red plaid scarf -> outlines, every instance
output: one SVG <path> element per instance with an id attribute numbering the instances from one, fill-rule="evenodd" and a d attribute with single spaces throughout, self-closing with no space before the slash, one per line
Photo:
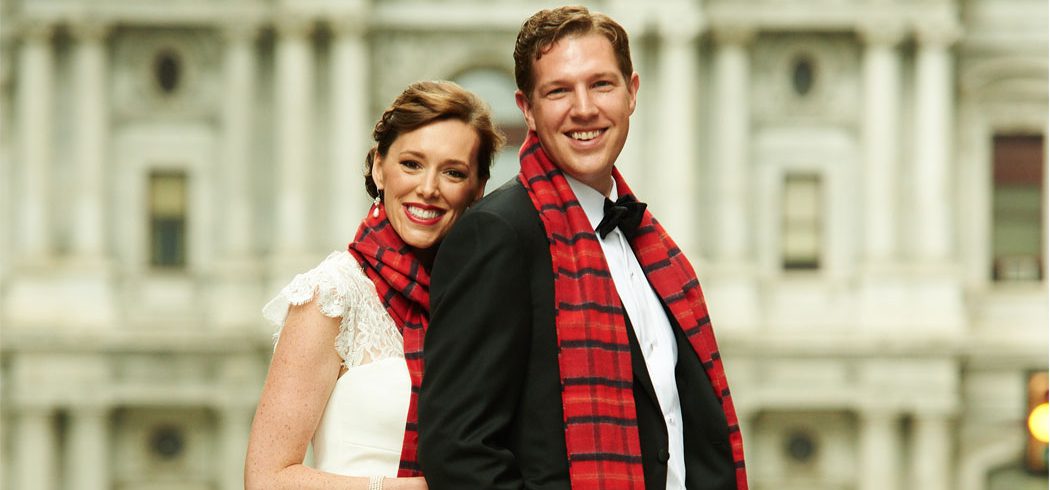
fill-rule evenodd
<path id="1" fill-rule="evenodd" d="M 534 133 L 530 132 L 520 151 L 521 171 L 519 176 L 541 218 L 548 237 L 555 280 L 555 313 L 564 418 L 571 484 L 575 488 L 644 489 L 644 480 L 634 399 L 632 365 L 624 311 L 595 231 L 561 171 L 552 164 Z M 651 285 L 681 327 L 703 365 L 723 409 L 728 425 L 738 489 L 747 490 L 741 435 L 701 288 L 689 262 L 647 210 L 630 244 Z M 632 193 L 616 169 L 612 171 L 620 197 Z"/>
<path id="2" fill-rule="evenodd" d="M 422 476 L 417 457 L 418 435 L 417 396 L 423 372 L 423 361 L 422 352 L 424 335 L 429 319 L 429 297 L 430 273 L 402 240 L 388 221 L 384 210 L 381 206 L 379 216 L 374 216 L 370 212 L 359 228 L 354 240 L 349 245 L 349 252 L 357 259 L 366 275 L 371 279 L 384 306 L 402 334 L 404 346 L 404 353 L 411 380 L 411 392 L 399 472 L 398 477 Z"/>

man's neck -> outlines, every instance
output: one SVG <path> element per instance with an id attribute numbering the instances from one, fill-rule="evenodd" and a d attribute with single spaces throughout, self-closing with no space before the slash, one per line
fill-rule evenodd
<path id="1" fill-rule="evenodd" d="M 565 174 L 571 176 L 579 182 L 595 190 L 604 196 L 609 197 L 614 185 L 614 181 L 611 174 L 611 168 L 609 173 L 602 176 L 587 178 L 571 174 L 562 169 Z"/>

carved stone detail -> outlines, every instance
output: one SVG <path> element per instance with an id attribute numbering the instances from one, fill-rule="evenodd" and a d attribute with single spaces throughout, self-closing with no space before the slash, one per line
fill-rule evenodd
<path id="1" fill-rule="evenodd" d="M 754 27 L 741 24 L 720 24 L 711 26 L 710 30 L 715 41 L 720 44 L 748 45 L 755 39 L 756 31 Z"/>
<path id="2" fill-rule="evenodd" d="M 112 24 L 101 20 L 88 18 L 79 20 L 69 25 L 69 30 L 73 37 L 81 42 L 98 41 L 104 40 L 108 36 L 112 30 Z"/>
<path id="3" fill-rule="evenodd" d="M 515 33 L 499 32 L 478 32 L 452 37 L 439 34 L 415 32 L 387 32 L 376 36 L 372 43 L 372 55 L 373 91 L 371 99 L 373 103 L 371 114 L 378 115 L 386 105 L 409 84 L 419 79 L 451 79 L 470 68 L 491 67 L 504 69 L 509 73 L 513 74 L 513 61 L 505 46 L 513 46 Z M 465 44 L 477 46 L 477 50 L 464 50 L 460 48 Z"/>
<path id="4" fill-rule="evenodd" d="M 951 45 L 958 41 L 961 37 L 963 32 L 962 27 L 952 22 L 946 21 L 935 21 L 933 22 L 925 22 L 916 27 L 916 38 L 921 45 L 927 45 L 937 47 L 946 47 Z"/>
<path id="5" fill-rule="evenodd" d="M 221 49 L 223 43 L 215 38 L 218 34 L 214 31 L 203 30 L 173 29 L 165 32 L 144 32 L 132 30 L 122 32 L 115 41 L 117 52 L 113 59 L 117 61 L 113 76 L 114 113 L 119 118 L 166 117 L 218 117 L 219 105 L 217 98 L 221 93 L 222 56 Z M 172 53 L 179 61 L 179 75 L 178 90 L 167 94 L 158 86 L 155 71 L 156 57 L 166 52 Z"/>
<path id="6" fill-rule="evenodd" d="M 906 33 L 905 27 L 903 23 L 899 21 L 891 19 L 869 19 L 861 22 L 858 26 L 858 34 L 862 41 L 869 44 L 894 46 L 902 41 Z"/>
<path id="7" fill-rule="evenodd" d="M 753 107 L 756 120 L 778 121 L 802 119 L 854 124 L 860 111 L 859 47 L 849 35 L 827 36 L 787 35 L 771 34 L 758 39 L 752 51 L 753 80 L 751 100 L 756 101 Z M 811 89 L 803 96 L 796 93 L 792 84 L 792 76 L 797 60 L 807 58 L 812 64 L 814 76 Z"/>

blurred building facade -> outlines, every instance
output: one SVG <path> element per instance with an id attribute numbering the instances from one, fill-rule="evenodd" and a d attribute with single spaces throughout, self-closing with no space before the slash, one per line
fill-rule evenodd
<path id="1" fill-rule="evenodd" d="M 742 421 L 752 489 L 1013 489 L 1047 482 L 1021 472 L 1027 374 L 1047 369 L 1046 213 L 1048 8 L 1043 0 L 665 0 L 654 2 L 611 0 L 587 3 L 621 21 L 629 31 L 642 92 L 620 168 L 691 258 L 705 288 Z M 283 284 L 350 240 L 369 203 L 359 180 L 373 120 L 404 86 L 417 79 L 454 79 L 486 96 L 513 143 L 493 170 L 492 189 L 516 173 L 514 153 L 525 132 L 513 100 L 512 41 L 523 19 L 551 2 L 516 0 L 165 1 L 2 0 L 0 15 L 0 486 L 9 489 L 240 489 L 246 437 L 271 350 L 270 329 L 258 309 Z"/>

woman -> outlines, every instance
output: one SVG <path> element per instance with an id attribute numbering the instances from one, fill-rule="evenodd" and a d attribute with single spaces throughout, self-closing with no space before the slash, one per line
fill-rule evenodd
<path id="1" fill-rule="evenodd" d="M 365 167 L 366 189 L 375 201 L 348 250 L 335 252 L 310 272 L 298 275 L 264 309 L 264 315 L 279 326 L 279 337 L 251 430 L 245 469 L 245 488 L 346 489 L 374 489 L 427 488 L 416 463 L 416 399 L 423 368 L 421 352 L 429 305 L 429 271 L 437 245 L 468 206 L 483 195 L 493 157 L 504 141 L 493 125 L 488 108 L 479 98 L 451 82 L 417 82 L 408 87 L 383 114 L 373 133 L 377 145 L 369 152 Z M 301 464 L 312 438 L 315 469 Z"/>

